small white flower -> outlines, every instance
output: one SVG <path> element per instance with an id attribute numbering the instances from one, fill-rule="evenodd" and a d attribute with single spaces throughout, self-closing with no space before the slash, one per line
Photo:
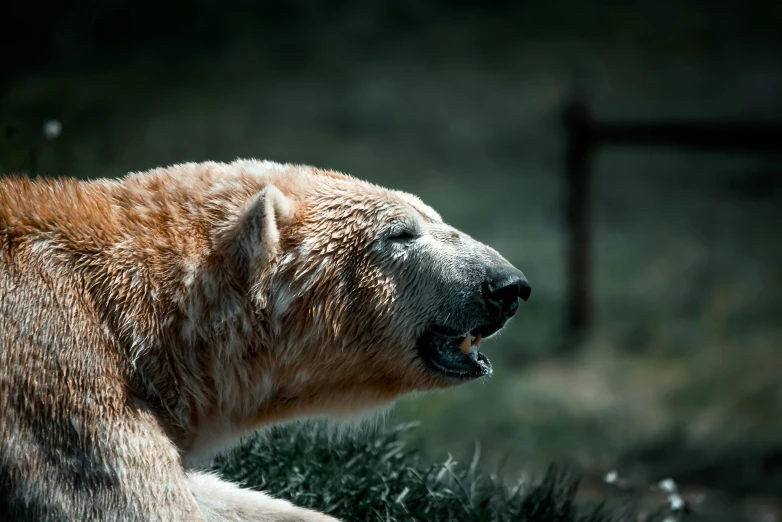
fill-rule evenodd
<path id="1" fill-rule="evenodd" d="M 57 120 L 47 120 L 43 125 L 43 131 L 46 139 L 50 140 L 54 140 L 61 134 L 62 130 L 62 123 Z"/>
<path id="2" fill-rule="evenodd" d="M 668 498 L 669 505 L 671 510 L 675 512 L 683 510 L 685 507 L 685 501 L 680 495 L 676 493 L 672 493 Z"/>
<path id="3" fill-rule="evenodd" d="M 658 483 L 658 487 L 662 490 L 669 493 L 673 493 L 677 491 L 677 485 L 673 479 L 668 478 L 663 480 Z"/>
<path id="4" fill-rule="evenodd" d="M 610 470 L 604 477 L 604 482 L 608 484 L 615 484 L 618 478 L 618 474 L 616 470 Z"/>

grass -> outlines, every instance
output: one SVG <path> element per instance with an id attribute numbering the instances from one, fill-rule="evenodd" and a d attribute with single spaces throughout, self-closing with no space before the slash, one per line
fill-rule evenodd
<path id="1" fill-rule="evenodd" d="M 320 510 L 346 521 L 421 521 L 430 522 L 468 520 L 476 522 L 514 521 L 523 522 L 607 522 L 632 513 L 627 506 L 609 508 L 602 505 L 584 506 L 576 504 L 577 480 L 552 466 L 539 480 L 526 479 L 507 485 L 499 475 L 479 471 L 479 451 L 467 465 L 450 458 L 440 463 L 430 463 L 406 445 L 401 436 L 413 429 L 413 425 L 403 425 L 357 436 L 336 438 L 327 431 L 309 424 L 274 429 L 251 438 L 236 451 L 218 461 L 214 469 L 226 477 L 251 488 L 266 491 L 299 505 Z"/>

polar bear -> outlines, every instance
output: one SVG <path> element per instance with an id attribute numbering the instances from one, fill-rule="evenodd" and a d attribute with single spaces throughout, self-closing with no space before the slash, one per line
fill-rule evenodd
<path id="1" fill-rule="evenodd" d="M 386 189 L 337 172 L 256 160 L 240 160 L 230 163 L 193 163 L 131 174 L 119 180 L 31 180 L 15 176 L 0 180 L 0 519 L 48 521 L 179 520 L 198 521 L 331 521 L 335 519 L 259 492 L 243 489 L 197 470 L 194 463 L 259 428 L 292 419 L 321 414 L 344 414 L 381 406 L 408 392 L 450 387 L 491 374 L 491 361 L 478 349 L 481 341 L 502 329 L 531 291 L 523 274 L 493 250 L 443 222 L 438 214 L 412 194 Z"/>

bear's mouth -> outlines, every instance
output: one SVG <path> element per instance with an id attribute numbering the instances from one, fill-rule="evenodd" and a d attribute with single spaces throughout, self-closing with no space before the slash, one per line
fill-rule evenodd
<path id="1" fill-rule="evenodd" d="M 428 368 L 440 376 L 459 381 L 475 379 L 492 374 L 493 370 L 491 362 L 479 349 L 482 339 L 489 337 L 502 329 L 506 321 L 479 326 L 465 333 L 461 333 L 447 326 L 437 325 L 431 327 L 418 339 L 417 348 L 423 361 Z"/>

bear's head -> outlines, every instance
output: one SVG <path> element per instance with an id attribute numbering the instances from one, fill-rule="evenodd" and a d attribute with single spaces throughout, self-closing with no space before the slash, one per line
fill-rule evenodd
<path id="1" fill-rule="evenodd" d="M 438 214 L 413 195 L 384 188 L 342 174 L 295 167 L 276 177 L 248 203 L 238 223 L 241 234 L 231 240 L 249 280 L 257 313 L 261 316 L 276 383 L 285 383 L 281 397 L 306 397 L 313 410 L 352 410 L 385 403 L 406 392 L 449 387 L 493 373 L 489 359 L 478 350 L 481 340 L 496 334 L 517 311 L 519 298 L 526 301 L 531 289 L 524 275 L 494 250 L 443 222 Z"/>

